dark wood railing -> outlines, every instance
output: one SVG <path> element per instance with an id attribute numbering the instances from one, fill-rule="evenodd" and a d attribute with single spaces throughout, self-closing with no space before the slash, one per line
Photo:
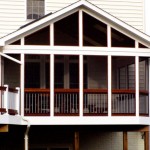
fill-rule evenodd
<path id="1" fill-rule="evenodd" d="M 78 116 L 79 114 L 79 103 L 80 105 L 79 96 L 79 89 L 55 89 L 54 92 L 54 115 L 57 116 Z M 86 116 L 94 116 L 98 115 L 100 116 L 102 115 L 107 116 L 108 114 L 108 90 L 106 89 L 84 89 L 83 94 L 83 115 Z M 42 89 L 28 88 L 30 89 L 25 89 L 25 115 L 50 115 L 50 89 Z M 130 90 L 124 89 L 126 90 L 118 89 L 113 89 L 112 92 L 112 115 L 121 115 L 119 116 L 125 115 L 123 116 L 130 115 L 135 115 L 136 110 L 135 91 L 136 90 Z M 139 92 L 140 96 L 139 98 L 140 102 L 140 115 L 148 115 L 148 92 L 146 91 L 141 91 Z"/>

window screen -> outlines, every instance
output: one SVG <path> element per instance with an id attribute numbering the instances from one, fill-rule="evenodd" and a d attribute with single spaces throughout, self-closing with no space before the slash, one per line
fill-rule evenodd
<path id="1" fill-rule="evenodd" d="M 44 0 L 27 0 L 27 19 L 37 19 L 43 16 L 44 16 Z"/>

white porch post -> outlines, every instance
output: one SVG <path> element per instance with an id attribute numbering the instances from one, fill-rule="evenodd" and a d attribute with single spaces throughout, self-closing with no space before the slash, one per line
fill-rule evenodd
<path id="1" fill-rule="evenodd" d="M 24 116 L 24 108 L 25 110 L 24 105 L 24 85 L 25 81 L 24 83 L 25 78 L 24 80 L 25 68 L 25 55 L 23 54 L 21 54 L 21 64 L 22 62 L 21 67 L 21 116 Z"/>
<path id="2" fill-rule="evenodd" d="M 6 115 L 8 115 L 8 90 L 9 86 L 7 85 L 3 85 L 6 87 L 6 91 L 4 91 L 4 107 L 6 110 L 5 116 Z"/>
<path id="3" fill-rule="evenodd" d="M 83 55 L 79 55 L 79 101 L 80 99 L 79 104 L 79 116 L 83 116 Z M 82 10 L 79 10 L 79 45 L 82 49 L 83 45 L 83 14 Z"/>
<path id="4" fill-rule="evenodd" d="M 135 94 L 136 100 L 136 117 L 140 116 L 139 115 L 139 56 L 136 56 L 135 59 L 135 79 L 136 83 L 135 85 L 136 87 L 135 89 L 136 93 L 135 91 L 136 96 Z"/>
<path id="5" fill-rule="evenodd" d="M 111 95 L 112 91 L 112 87 L 111 82 L 112 84 L 111 79 L 112 69 L 111 71 L 112 67 L 112 60 L 111 55 L 108 55 L 108 116 L 110 117 L 112 113 L 111 104 L 111 100 L 112 96 Z"/>
<path id="6" fill-rule="evenodd" d="M 50 57 L 50 114 L 53 118 L 54 114 L 54 54 L 51 54 Z M 51 32 L 50 37 L 50 45 L 53 46 L 54 46 L 54 24 L 51 24 L 50 27 L 50 34 Z"/>
<path id="7" fill-rule="evenodd" d="M 80 116 L 83 116 L 83 55 L 80 55 L 79 58 L 79 101 L 80 99 L 79 104 L 80 108 L 78 109 L 80 110 L 79 113 Z"/>
<path id="8" fill-rule="evenodd" d="M 136 88 L 135 86 L 135 91 L 136 105 L 136 117 L 139 117 L 139 56 L 136 56 L 135 59 L 135 84 Z M 139 45 L 137 41 L 135 43 L 135 48 L 136 48 L 140 47 L 137 45 Z"/>
<path id="9" fill-rule="evenodd" d="M 50 57 L 50 112 L 51 116 L 54 116 L 54 54 L 51 54 Z"/>
<path id="10" fill-rule="evenodd" d="M 18 115 L 20 115 L 20 88 L 18 87 L 15 89 L 18 90 L 16 97 L 16 108 L 14 108 L 18 111 Z"/>

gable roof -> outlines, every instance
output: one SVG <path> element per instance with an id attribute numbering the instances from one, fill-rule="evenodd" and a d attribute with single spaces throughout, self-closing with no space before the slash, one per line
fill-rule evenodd
<path id="1" fill-rule="evenodd" d="M 53 13 L 50 13 L 44 16 L 43 17 L 21 27 L 19 29 L 12 33 L 7 35 L 4 37 L 0 39 L 0 46 L 4 46 L 5 45 L 7 41 L 14 39 L 17 40 L 17 38 L 18 38 L 24 34 L 30 31 L 34 30 L 39 27 L 42 26 L 48 22 L 52 20 L 60 17 L 64 15 L 65 14 L 69 14 L 69 13 L 79 9 L 81 8 L 85 8 L 90 11 L 91 11 L 104 18 L 109 22 L 115 26 L 116 26 L 122 30 L 123 30 L 128 33 L 133 35 L 134 37 L 140 41 L 143 41 L 148 46 L 150 46 L 150 36 L 147 35 L 131 26 L 122 21 L 115 17 L 103 10 L 89 2 L 85 0 L 80 0 L 76 2 L 52 14 Z"/>

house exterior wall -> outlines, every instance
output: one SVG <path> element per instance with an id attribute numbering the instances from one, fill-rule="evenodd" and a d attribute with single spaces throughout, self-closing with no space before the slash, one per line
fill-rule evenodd
<path id="1" fill-rule="evenodd" d="M 144 31 L 144 1 L 142 0 L 126 0 L 128 1 L 120 0 L 90 0 L 88 1 L 103 9 L 109 13 L 131 25 L 136 28 L 142 31 Z M 0 37 L 2 37 L 16 30 L 21 26 L 26 23 L 30 21 L 31 20 L 26 20 L 26 0 L 10 0 L 4 1 L 6 0 L 1 0 L 0 3 Z M 67 0 L 62 2 L 59 0 L 45 0 L 45 12 L 46 14 L 52 12 L 54 12 L 67 6 L 71 4 L 72 3 L 76 2 L 76 0 Z"/>

